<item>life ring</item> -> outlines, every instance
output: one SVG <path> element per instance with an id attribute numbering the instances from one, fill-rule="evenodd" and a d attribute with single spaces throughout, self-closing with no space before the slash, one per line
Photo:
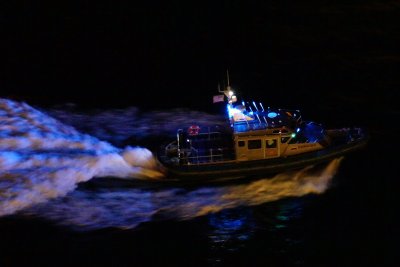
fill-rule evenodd
<path id="1" fill-rule="evenodd" d="M 191 136 L 198 135 L 200 130 L 200 127 L 197 125 L 193 125 L 189 127 L 188 130 L 188 134 Z"/>

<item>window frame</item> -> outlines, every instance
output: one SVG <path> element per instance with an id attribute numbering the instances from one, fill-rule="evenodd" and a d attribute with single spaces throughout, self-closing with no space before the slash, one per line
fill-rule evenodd
<path id="1" fill-rule="evenodd" d="M 278 145 L 278 140 L 276 139 L 265 139 L 265 148 L 268 149 L 277 149 Z M 273 141 L 273 144 L 271 145 L 268 144 L 268 141 Z"/>

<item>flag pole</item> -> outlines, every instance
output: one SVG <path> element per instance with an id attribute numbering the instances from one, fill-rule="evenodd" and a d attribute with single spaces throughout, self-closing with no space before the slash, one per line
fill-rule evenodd
<path id="1" fill-rule="evenodd" d="M 227 68 L 227 83 L 229 89 L 230 84 L 229 75 L 229 71 Z"/>

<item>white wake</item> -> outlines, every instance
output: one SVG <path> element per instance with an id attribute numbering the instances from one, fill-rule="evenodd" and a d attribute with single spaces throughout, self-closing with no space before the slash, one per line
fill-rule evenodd
<path id="1" fill-rule="evenodd" d="M 5 99 L 0 99 L 0 216 L 11 214 L 19 210 L 55 197 L 63 196 L 74 189 L 78 183 L 87 181 L 92 178 L 110 176 L 122 178 L 160 178 L 163 174 L 158 171 L 156 162 L 152 154 L 149 150 L 141 147 L 120 149 L 89 135 L 80 133 L 72 127 L 64 124 L 53 118 L 25 104 Z"/>

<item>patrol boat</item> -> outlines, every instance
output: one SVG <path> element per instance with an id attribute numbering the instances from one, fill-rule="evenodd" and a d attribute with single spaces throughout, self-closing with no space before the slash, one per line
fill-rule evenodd
<path id="1" fill-rule="evenodd" d="M 276 109 L 264 108 L 262 103 L 239 101 L 229 85 L 222 91 L 220 95 L 214 96 L 214 102 L 224 100 L 227 110 L 227 127 L 219 125 L 204 128 L 199 125 L 193 125 L 186 129 L 178 129 L 176 139 L 164 146 L 158 154 L 158 160 L 167 170 L 169 179 L 184 181 L 217 181 L 271 174 L 304 167 L 328 161 L 363 147 L 368 140 L 366 132 L 360 128 L 325 129 L 322 125 L 303 119 L 299 110 Z"/>

